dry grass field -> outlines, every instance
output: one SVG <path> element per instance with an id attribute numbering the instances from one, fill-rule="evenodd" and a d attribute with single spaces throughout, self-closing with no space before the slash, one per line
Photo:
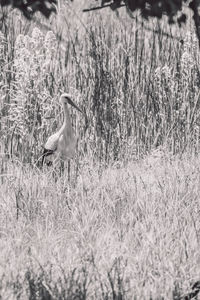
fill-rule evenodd
<path id="1" fill-rule="evenodd" d="M 37 15 L 37 21 L 28 22 L 16 11 L 2 11 L 7 17 L 1 21 L 0 48 L 0 219 L 0 299 L 103 299 L 190 299 L 181 296 L 190 291 L 193 284 L 200 280 L 200 200 L 200 170 L 199 141 L 200 135 L 199 58 L 198 45 L 191 22 L 181 29 L 175 26 L 170 28 L 165 21 L 143 22 L 138 15 L 132 21 L 122 9 L 118 15 L 110 11 L 84 13 L 76 10 L 76 1 L 73 5 L 62 4 L 56 16 L 52 16 L 48 22 Z M 41 168 L 41 156 L 46 139 L 62 124 L 62 113 L 58 100 L 62 92 L 70 92 L 83 111 L 84 115 L 71 110 L 73 126 L 79 135 L 75 158 L 70 162 L 70 179 L 67 167 L 64 172 L 47 166 Z"/>

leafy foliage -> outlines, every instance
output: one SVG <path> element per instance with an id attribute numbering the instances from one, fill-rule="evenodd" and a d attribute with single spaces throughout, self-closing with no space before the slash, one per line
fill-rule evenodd
<path id="1" fill-rule="evenodd" d="M 167 15 L 169 17 L 169 21 L 170 23 L 174 23 L 174 17 L 178 14 L 176 13 L 181 12 L 183 5 L 183 4 L 187 2 L 186 0 L 180 1 L 170 1 L 150 0 L 146 1 L 142 0 L 111 0 L 113 1 L 107 0 L 103 0 L 102 2 L 102 6 L 106 3 L 110 3 L 112 9 L 115 9 L 121 6 L 123 2 L 131 12 L 133 12 L 138 9 L 139 10 L 140 10 L 142 16 L 146 19 L 150 17 L 156 17 L 160 19 L 163 15 Z M 180 24 L 186 20 L 186 16 L 183 12 L 181 14 L 177 20 L 179 24 Z"/>
<path id="2" fill-rule="evenodd" d="M 132 12 L 138 9 L 140 10 L 142 16 L 147 19 L 151 16 L 154 17 L 160 18 L 164 15 L 168 15 L 170 23 L 174 23 L 176 14 L 180 11 L 180 16 L 176 19 L 179 24 L 186 21 L 186 15 L 181 12 L 184 5 L 188 5 L 193 11 L 196 5 L 199 6 L 199 1 L 192 0 L 189 4 L 185 4 L 189 2 L 186 0 L 178 0 L 174 1 L 174 0 L 169 1 L 163 0 L 162 1 L 158 0 L 147 0 L 149 1 L 143 0 L 102 0 L 101 5 L 102 7 L 109 4 L 113 10 L 119 8 L 122 4 L 126 5 L 128 9 Z M 2 6 L 13 4 L 12 5 L 13 7 L 21 10 L 26 17 L 30 19 L 36 11 L 40 11 L 44 16 L 49 17 L 52 12 L 55 12 L 55 5 L 57 4 L 57 0 L 40 0 L 34 1 L 30 0 L 26 1 L 22 0 L 16 1 L 4 0 L 0 2 Z"/>
<path id="3" fill-rule="evenodd" d="M 164 15 L 168 16 L 169 25 L 177 22 L 181 27 L 181 24 L 186 22 L 187 17 L 185 13 L 182 11 L 184 6 L 190 8 L 193 12 L 193 19 L 195 24 L 197 36 L 200 44 L 200 17 L 198 7 L 199 9 L 200 1 L 198 0 L 194 0 L 190 1 L 184 0 L 168 0 L 170 1 L 162 0 L 163 1 L 157 0 L 101 0 L 101 8 L 109 6 L 113 11 L 125 5 L 130 16 L 133 11 L 139 10 L 142 17 L 149 20 L 149 17 L 155 17 L 161 19 Z"/>
<path id="4" fill-rule="evenodd" d="M 14 1 L 6 0 L 2 0 L 1 2 L 0 0 L 1 6 L 13 5 L 13 8 L 17 8 L 21 10 L 25 16 L 26 18 L 31 19 L 34 13 L 38 11 L 40 11 L 44 16 L 48 18 L 49 17 L 51 13 L 56 11 L 55 5 L 57 2 L 57 0 L 47 0 L 49 1 L 43 0 L 39 0 L 35 1 L 31 0 L 20 0 Z"/>
<path id="5" fill-rule="evenodd" d="M 200 0 L 193 0 L 188 2 L 187 0 L 172 0 L 168 1 L 164 0 L 160 1 L 160 0 L 112 0 L 101 0 L 101 8 L 105 6 L 110 6 L 111 9 L 114 10 L 122 6 L 126 6 L 129 12 L 133 12 L 140 9 L 141 16 L 146 19 L 150 17 L 157 17 L 159 20 L 163 15 L 167 15 L 170 24 L 176 22 L 180 25 L 186 22 L 187 17 L 185 13 L 182 12 L 183 6 L 188 6 L 193 12 L 193 17 L 196 29 L 196 33 L 200 44 L 200 18 L 198 9 L 200 4 Z M 56 8 L 57 0 L 36 0 L 38 1 L 29 0 L 25 1 L 25 0 L 12 1 L 8 0 L 3 0 L 0 2 L 2 6 L 10 5 L 21 10 L 27 19 L 31 19 L 35 12 L 40 11 L 44 16 L 48 18 L 52 12 L 56 12 Z M 85 11 L 92 10 L 90 9 L 86 9 Z"/>

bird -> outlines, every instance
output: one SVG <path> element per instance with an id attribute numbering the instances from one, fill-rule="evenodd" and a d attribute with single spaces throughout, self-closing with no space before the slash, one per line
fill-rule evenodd
<path id="1" fill-rule="evenodd" d="M 42 167 L 44 164 L 45 157 L 46 157 L 55 153 L 57 153 L 57 156 L 56 161 L 60 159 L 64 161 L 69 159 L 73 157 L 75 153 L 75 151 L 77 140 L 77 136 L 76 136 L 71 123 L 71 118 L 68 106 L 68 104 L 72 105 L 75 108 L 80 112 L 83 113 L 81 109 L 72 101 L 72 97 L 69 93 L 65 93 L 60 96 L 60 101 L 63 107 L 64 115 L 64 121 L 62 127 L 55 133 L 48 138 L 44 146 L 44 150 L 42 156 Z"/>

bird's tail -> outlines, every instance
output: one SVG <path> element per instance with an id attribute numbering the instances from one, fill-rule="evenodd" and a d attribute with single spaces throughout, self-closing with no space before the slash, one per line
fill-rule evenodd
<path id="1" fill-rule="evenodd" d="M 42 166 L 43 166 L 45 158 L 46 157 L 53 154 L 55 152 L 53 150 L 49 150 L 45 148 L 44 149 L 42 156 Z"/>

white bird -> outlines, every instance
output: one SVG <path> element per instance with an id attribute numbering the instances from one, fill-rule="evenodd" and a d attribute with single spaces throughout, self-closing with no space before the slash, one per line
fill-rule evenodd
<path id="1" fill-rule="evenodd" d="M 76 136 L 72 126 L 71 121 L 70 113 L 68 108 L 68 104 L 70 104 L 76 108 L 76 109 L 82 113 L 82 110 L 72 101 L 71 96 L 71 95 L 66 93 L 61 95 L 60 100 L 63 106 L 64 114 L 64 122 L 61 128 L 54 134 L 50 136 L 44 146 L 44 151 L 42 157 L 42 165 L 43 165 L 45 157 L 55 153 L 57 153 L 57 159 L 66 160 L 71 158 L 74 156 L 76 144 L 77 142 L 77 136 Z"/>

